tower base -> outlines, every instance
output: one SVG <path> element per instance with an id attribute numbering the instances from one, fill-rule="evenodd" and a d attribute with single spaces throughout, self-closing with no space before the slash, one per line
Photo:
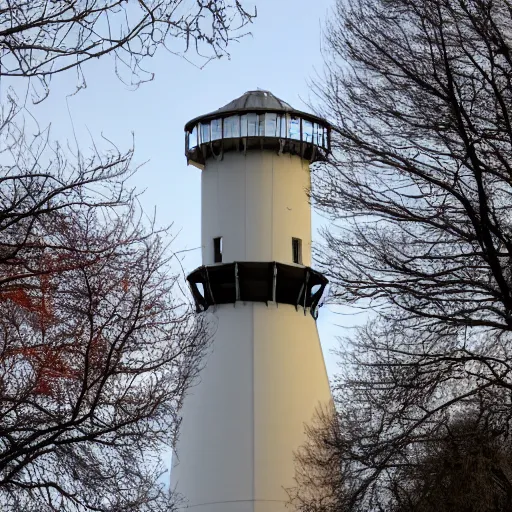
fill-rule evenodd
<path id="1" fill-rule="evenodd" d="M 305 424 L 310 424 L 319 407 L 330 406 L 331 395 L 315 321 L 312 317 L 290 305 L 239 302 L 214 307 L 204 314 L 208 315 L 215 333 L 213 342 L 197 384 L 190 389 L 184 403 L 182 424 L 171 476 L 172 487 L 185 498 L 183 509 L 192 508 L 198 512 L 285 512 L 288 499 L 286 489 L 294 486 L 295 465 L 294 454 L 305 441 Z"/>

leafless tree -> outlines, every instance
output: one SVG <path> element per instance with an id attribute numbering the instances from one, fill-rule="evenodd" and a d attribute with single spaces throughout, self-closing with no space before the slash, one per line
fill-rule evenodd
<path id="1" fill-rule="evenodd" d="M 69 147 L 62 148 L 50 138 L 49 130 L 40 131 L 34 125 L 27 129 L 25 125 L 19 126 L 12 119 L 18 114 L 16 105 L 12 104 L 12 110 L 8 113 L 6 122 L 0 126 L 0 231 L 0 263 L 19 262 L 24 260 L 24 253 L 30 253 L 35 246 L 40 249 L 47 244 L 46 239 L 38 236 L 41 222 L 52 218 L 52 214 L 77 209 L 113 208 L 132 205 L 135 199 L 134 191 L 126 187 L 126 181 L 136 170 L 131 166 L 133 150 L 122 152 L 111 144 L 110 149 L 102 153 L 95 151 L 88 156 L 77 150 L 72 152 Z M 12 279 L 0 275 L 0 286 Z M 28 135 L 32 129 L 35 135 Z"/>
<path id="2" fill-rule="evenodd" d="M 50 0 L 35 0 L 31 1 L 0 1 L 0 76 L 19 77 L 37 77 L 40 87 L 33 90 L 37 102 L 48 93 L 49 81 L 52 75 L 74 68 L 78 71 L 79 87 L 85 86 L 83 63 L 110 54 L 114 55 L 116 72 L 128 84 L 135 85 L 152 78 L 152 74 L 142 68 L 144 57 L 152 56 L 160 45 L 181 56 L 191 48 L 207 60 L 226 55 L 228 44 L 243 35 L 242 30 L 257 13 L 248 13 L 239 0 L 139 0 L 132 2 L 124 0 L 66 0 L 57 2 Z"/>
<path id="3" fill-rule="evenodd" d="M 0 241 L 0 509 L 9 511 L 172 511 L 175 502 L 159 483 L 162 448 L 171 444 L 179 426 L 179 410 L 185 390 L 198 371 L 208 334 L 180 289 L 179 276 L 170 272 L 170 253 L 164 235 L 144 226 L 134 193 L 125 187 L 125 180 L 131 173 L 131 153 L 67 159 L 64 149 L 37 151 L 18 138 L 4 158 L 13 162 L 2 168 Z"/>
<path id="4" fill-rule="evenodd" d="M 426 444 L 417 464 L 403 468 L 395 475 L 393 491 L 397 503 L 390 509 L 394 512 L 449 512 L 457 510 L 463 512 L 506 512 L 512 508 L 512 447 L 510 441 L 510 434 L 498 431 L 481 419 L 468 418 L 453 421 L 444 425 L 439 436 L 430 440 Z"/>
<path id="5" fill-rule="evenodd" d="M 395 468 L 389 480 L 389 485 L 379 498 L 368 501 L 368 510 L 383 512 L 505 512 L 512 508 L 512 449 L 510 432 L 496 427 L 483 409 L 479 414 L 457 417 L 443 423 L 436 435 L 415 446 L 414 453 L 410 453 L 405 464 Z M 351 486 L 351 470 L 345 456 L 350 447 L 335 415 L 321 415 L 316 424 L 308 428 L 308 441 L 297 454 L 297 487 L 289 491 L 296 510 L 303 512 L 348 512 L 359 509 L 352 501 L 352 494 L 356 487 Z"/>
<path id="6" fill-rule="evenodd" d="M 175 502 L 158 480 L 162 471 L 161 454 L 178 433 L 180 405 L 187 387 L 198 372 L 209 336 L 200 319 L 196 319 L 171 264 L 173 257 L 167 231 L 157 232 L 139 209 L 136 192 L 125 185 L 134 171 L 132 149 L 124 152 L 112 145 L 101 151 L 94 147 L 88 156 L 78 147 L 53 142 L 47 130 L 25 124 L 30 117 L 12 89 L 5 94 L 0 127 L 0 510 L 8 512 L 122 512 L 156 512 L 174 510 Z M 85 0 L 0 2 L 0 77 L 11 77 L 32 87 L 33 102 L 46 98 L 52 75 L 72 69 L 78 72 L 78 88 L 85 85 L 83 65 L 90 59 L 112 55 L 120 78 L 134 85 L 152 77 L 142 69 L 142 60 L 163 45 L 176 54 L 191 48 L 206 58 L 224 56 L 228 43 L 242 35 L 240 29 L 253 19 L 238 1 L 198 1 L 176 0 L 139 2 Z"/>
<path id="7" fill-rule="evenodd" d="M 307 439 L 305 443 L 296 453 L 295 462 L 296 469 L 295 476 L 296 486 L 287 490 L 292 504 L 299 512 L 342 512 L 349 510 L 347 506 L 347 500 L 350 494 L 347 488 L 348 479 L 344 469 L 346 447 L 338 416 L 327 411 L 319 411 L 313 422 L 305 426 Z"/>
<path id="8" fill-rule="evenodd" d="M 326 76 L 314 86 L 322 104 L 321 111 L 333 124 L 333 155 L 330 163 L 316 170 L 313 200 L 334 221 L 325 235 L 325 250 L 318 256 L 333 286 L 333 301 L 370 309 L 370 321 L 344 343 L 342 372 L 336 392 L 342 430 L 349 450 L 343 452 L 352 510 L 370 510 L 370 504 L 382 503 L 399 468 L 409 463 L 419 445 L 435 437 L 454 413 L 463 415 L 482 400 L 498 425 L 509 424 L 512 377 L 512 277 L 511 273 L 512 111 L 512 12 L 507 2 L 482 0 L 339 0 L 328 30 Z"/>

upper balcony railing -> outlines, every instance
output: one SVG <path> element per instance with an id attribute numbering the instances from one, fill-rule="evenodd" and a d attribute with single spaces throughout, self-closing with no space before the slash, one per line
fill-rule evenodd
<path id="1" fill-rule="evenodd" d="M 244 151 L 248 149 L 274 149 L 279 152 L 296 154 L 311 161 L 324 160 L 330 149 L 330 131 L 328 125 L 313 116 L 269 112 L 261 113 L 246 112 L 239 114 L 222 117 L 199 120 L 192 125 L 187 125 L 186 136 L 186 154 L 189 162 L 202 167 L 208 157 L 217 157 L 224 152 L 233 150 Z"/>

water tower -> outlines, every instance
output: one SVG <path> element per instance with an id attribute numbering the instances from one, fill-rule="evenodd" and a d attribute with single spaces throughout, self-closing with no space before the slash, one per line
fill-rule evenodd
<path id="1" fill-rule="evenodd" d="M 297 110 L 268 92 L 259 90 L 249 92 L 216 111 L 191 120 L 185 125 L 187 162 L 202 170 L 202 265 L 187 277 L 199 312 L 207 311 L 215 330 L 213 342 L 198 382 L 189 392 L 184 403 L 182 425 L 171 477 L 173 487 L 187 499 L 185 507 L 198 512 L 284 512 L 287 499 L 286 489 L 294 485 L 294 453 L 305 440 L 304 425 L 310 422 L 319 406 L 330 404 L 331 396 L 316 325 L 317 307 L 327 282 L 324 276 L 311 268 L 311 215 L 308 193 L 310 186 L 310 163 L 325 159 L 329 149 L 329 126 L 325 120 Z"/>

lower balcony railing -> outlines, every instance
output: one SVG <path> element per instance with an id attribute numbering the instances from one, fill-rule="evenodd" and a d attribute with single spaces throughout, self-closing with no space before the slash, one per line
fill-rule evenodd
<path id="1" fill-rule="evenodd" d="M 187 278 L 195 301 L 198 312 L 205 311 L 212 305 L 234 303 L 238 301 L 261 302 L 270 302 L 294 305 L 297 309 L 302 308 L 305 314 L 309 310 L 312 316 L 316 319 L 318 315 L 318 305 L 328 281 L 322 274 L 308 267 L 291 265 L 275 262 L 235 262 L 217 265 L 202 266 L 193 271 Z"/>

